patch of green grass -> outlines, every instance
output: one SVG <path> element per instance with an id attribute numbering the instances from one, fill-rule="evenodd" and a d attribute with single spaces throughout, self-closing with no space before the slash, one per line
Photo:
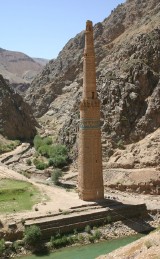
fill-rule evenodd
<path id="1" fill-rule="evenodd" d="M 14 211 L 18 212 L 19 211 L 30 210 L 34 204 L 40 201 L 41 200 L 41 196 L 38 190 L 35 186 L 30 183 L 23 181 L 14 180 L 6 179 L 2 179 L 0 182 L 0 213 L 10 213 Z"/>
<path id="2" fill-rule="evenodd" d="M 9 140 L 5 140 L 7 141 L 5 143 L 1 141 L 0 142 L 0 155 L 2 153 L 9 152 L 13 150 L 19 145 L 20 145 L 20 141 L 18 140 L 13 141 Z"/>

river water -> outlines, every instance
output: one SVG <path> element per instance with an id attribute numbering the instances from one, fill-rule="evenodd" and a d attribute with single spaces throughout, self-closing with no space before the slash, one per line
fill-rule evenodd
<path id="1" fill-rule="evenodd" d="M 26 259 L 94 259 L 100 255 L 106 254 L 118 248 L 126 245 L 138 239 L 145 235 L 140 234 L 136 234 L 138 235 L 123 238 L 107 241 L 105 241 L 98 243 L 91 244 L 83 246 L 76 247 L 72 247 L 60 249 L 55 252 L 51 253 L 48 255 L 33 255 L 21 257 L 16 258 L 19 259 L 17 258 Z"/>

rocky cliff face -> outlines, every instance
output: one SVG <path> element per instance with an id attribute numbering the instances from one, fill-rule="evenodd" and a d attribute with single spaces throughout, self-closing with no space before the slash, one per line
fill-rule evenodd
<path id="1" fill-rule="evenodd" d="M 28 104 L 24 102 L 21 96 L 17 94 L 11 89 L 9 87 L 6 82 L 0 74 L 0 130 L 2 135 L 11 139 L 29 140 L 33 138 L 36 134 L 36 130 L 35 126 L 37 125 L 36 121 L 33 116 L 30 108 Z"/>
<path id="2" fill-rule="evenodd" d="M 103 152 L 105 159 L 112 155 L 115 149 L 140 140 L 160 127 L 160 4 L 158 0 L 129 0 L 124 4 L 119 5 L 102 23 L 95 24 L 94 29 L 95 46 L 97 61 L 97 84 L 99 95 L 101 102 Z M 84 39 L 84 33 L 82 32 L 69 41 L 60 53 L 56 60 L 51 60 L 41 73 L 36 77 L 28 91 L 26 98 L 33 108 L 36 116 L 40 117 L 43 116 L 43 121 L 52 127 L 54 125 L 59 136 L 59 140 L 68 145 L 75 155 L 79 113 L 79 101 L 81 97 L 82 87 L 82 70 Z"/>

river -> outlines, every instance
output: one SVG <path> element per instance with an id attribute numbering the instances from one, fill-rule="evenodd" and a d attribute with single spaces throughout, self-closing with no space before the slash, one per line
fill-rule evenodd
<path id="1" fill-rule="evenodd" d="M 53 252 L 48 255 L 32 255 L 15 258 L 18 259 L 66 259 L 94 259 L 100 255 L 106 254 L 118 248 L 126 245 L 138 239 L 145 235 L 140 234 L 136 234 L 138 235 L 123 238 L 106 241 L 101 242 L 82 246 L 70 247 L 57 250 Z"/>

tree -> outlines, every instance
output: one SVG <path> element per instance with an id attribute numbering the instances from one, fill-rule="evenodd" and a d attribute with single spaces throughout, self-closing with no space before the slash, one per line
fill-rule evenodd
<path id="1" fill-rule="evenodd" d="M 39 227 L 35 225 L 28 227 L 25 229 L 24 237 L 24 241 L 27 247 L 28 246 L 33 247 L 37 247 L 37 245 L 39 245 L 42 238 L 42 236 L 41 231 Z"/>

